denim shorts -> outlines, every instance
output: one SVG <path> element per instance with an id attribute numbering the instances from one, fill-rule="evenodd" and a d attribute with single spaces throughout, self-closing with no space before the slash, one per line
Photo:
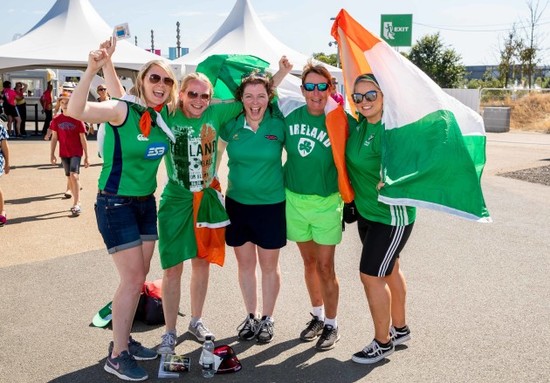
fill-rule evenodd
<path id="1" fill-rule="evenodd" d="M 156 201 L 154 195 L 146 197 L 128 197 L 113 195 L 107 195 L 98 193 L 96 203 L 94 207 L 95 211 L 98 228 L 102 236 L 109 253 L 110 254 L 141 245 L 143 241 L 154 241 L 158 239 L 157 224 L 157 216 Z"/>

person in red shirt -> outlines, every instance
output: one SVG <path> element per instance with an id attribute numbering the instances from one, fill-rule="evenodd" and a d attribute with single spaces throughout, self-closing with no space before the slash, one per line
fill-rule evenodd
<path id="1" fill-rule="evenodd" d="M 3 84 L 2 99 L 3 97 L 3 105 L 5 113 L 8 117 L 8 122 L 7 126 L 8 128 L 9 134 L 14 135 L 17 137 L 21 137 L 20 130 L 21 119 L 18 111 L 16 107 L 16 99 L 17 95 L 15 90 L 11 88 L 11 81 L 4 81 Z"/>
<path id="2" fill-rule="evenodd" d="M 57 143 L 59 140 L 59 156 L 63 165 L 73 199 L 73 206 L 71 209 L 73 216 L 78 216 L 81 212 L 79 193 L 80 193 L 80 184 L 79 175 L 82 155 L 84 155 L 84 167 L 89 167 L 85 124 L 81 121 L 65 115 L 70 96 L 70 92 L 64 92 L 59 98 L 62 113 L 55 116 L 50 125 L 50 129 L 52 133 L 51 142 L 51 163 L 55 165 L 57 161 L 55 154 Z"/>

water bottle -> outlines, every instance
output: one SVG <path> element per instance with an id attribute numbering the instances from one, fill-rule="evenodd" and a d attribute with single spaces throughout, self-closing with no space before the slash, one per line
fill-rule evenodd
<path id="1" fill-rule="evenodd" d="M 203 344 L 202 355 L 202 375 L 206 378 L 210 378 L 214 377 L 215 373 L 215 364 L 213 351 L 214 349 L 214 344 L 211 336 L 206 336 L 206 340 Z"/>

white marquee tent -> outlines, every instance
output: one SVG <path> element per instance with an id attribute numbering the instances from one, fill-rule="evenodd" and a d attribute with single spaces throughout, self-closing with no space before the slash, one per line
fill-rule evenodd
<path id="1" fill-rule="evenodd" d="M 0 72 L 37 68 L 82 69 L 86 67 L 89 51 L 97 48 L 101 42 L 109 38 L 113 32 L 113 27 L 109 26 L 90 4 L 89 0 L 57 0 L 50 10 L 38 23 L 19 39 L 0 46 Z M 161 57 L 146 51 L 122 39 L 117 44 L 117 48 L 113 58 L 114 65 L 119 69 L 138 70 L 145 63 L 153 59 L 162 59 Z M 180 71 L 179 65 L 171 65 L 175 70 Z"/>
<path id="2" fill-rule="evenodd" d="M 174 60 L 174 62 L 184 64 L 186 73 L 194 71 L 198 64 L 209 56 L 215 54 L 251 54 L 269 62 L 272 70 L 277 70 L 280 57 L 285 54 L 293 64 L 293 74 L 300 74 L 309 57 L 290 48 L 277 39 L 263 24 L 253 9 L 249 0 L 237 0 L 232 10 L 222 25 L 206 41 L 186 55 Z M 341 69 L 323 63 L 335 78 L 341 79 Z"/>

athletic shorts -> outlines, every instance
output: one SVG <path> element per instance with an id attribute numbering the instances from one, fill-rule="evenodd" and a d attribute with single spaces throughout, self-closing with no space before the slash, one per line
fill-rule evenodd
<path id="1" fill-rule="evenodd" d="M 286 230 L 285 207 L 285 201 L 279 203 L 271 204 L 250 205 L 242 204 L 226 196 L 225 201 L 225 207 L 231 223 L 226 229 L 225 233 L 226 245 L 235 247 L 244 245 L 246 242 L 250 242 L 264 249 L 280 249 L 286 245 Z"/>
<path id="2" fill-rule="evenodd" d="M 6 102 L 4 102 L 4 113 L 9 116 L 14 117 L 19 117 L 19 113 L 15 105 L 10 105 L 10 104 Z"/>
<path id="3" fill-rule="evenodd" d="M 331 196 L 323 197 L 316 195 L 308 195 L 298 194 L 286 189 L 286 209 L 287 231 L 287 238 L 292 241 L 299 242 L 306 242 L 312 240 L 318 244 L 323 245 L 335 245 L 341 242 L 342 236 L 342 221 L 343 201 L 339 193 L 333 193 Z"/>
<path id="4" fill-rule="evenodd" d="M 65 172 L 66 177 L 70 176 L 70 173 L 75 173 L 79 174 L 80 167 L 81 163 L 81 157 L 61 157 L 62 164 Z"/>
<path id="5" fill-rule="evenodd" d="M 411 234 L 414 223 L 404 226 L 393 226 L 371 221 L 366 219 L 359 214 L 357 224 L 360 238 L 363 244 L 360 265 L 360 272 L 369 276 L 382 277 L 387 276 L 391 274 L 396 260 Z"/>
<path id="6" fill-rule="evenodd" d="M 154 195 L 143 197 L 126 197 L 114 195 L 107 195 L 98 193 L 96 203 L 94 207 L 95 211 L 98 228 L 102 236 L 109 253 L 111 254 L 141 245 L 145 241 L 154 241 L 158 239 L 157 226 L 157 218 L 156 201 Z"/>

